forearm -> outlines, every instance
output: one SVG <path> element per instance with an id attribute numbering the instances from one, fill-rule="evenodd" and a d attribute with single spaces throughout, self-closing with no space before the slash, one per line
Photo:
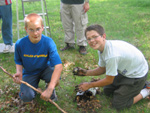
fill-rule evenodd
<path id="1" fill-rule="evenodd" d="M 23 66 L 21 65 L 16 64 L 16 72 L 13 76 L 14 78 L 14 82 L 18 84 L 21 84 L 20 80 L 22 80 L 22 72 Z"/>
<path id="2" fill-rule="evenodd" d="M 87 76 L 96 76 L 104 74 L 106 71 L 107 70 L 103 67 L 98 67 L 98 68 L 90 70 L 87 70 L 86 75 Z"/>
<path id="3" fill-rule="evenodd" d="M 89 82 L 81 83 L 79 86 L 79 90 L 84 91 L 85 91 L 91 88 L 96 87 L 101 87 L 112 84 L 114 80 L 115 77 L 114 76 L 110 76 L 106 75 L 106 78 L 100 80 L 95 82 Z"/>
<path id="4" fill-rule="evenodd" d="M 48 86 L 48 89 L 52 89 L 53 90 L 59 81 L 63 67 L 62 64 L 57 64 L 59 65 L 56 65 L 52 75 L 51 80 Z"/>
<path id="5" fill-rule="evenodd" d="M 104 87 L 104 86 L 112 84 L 112 81 L 107 80 L 107 78 L 103 78 L 105 79 L 102 79 L 98 81 L 94 82 L 90 82 L 89 85 L 90 88 L 95 87 Z"/>
<path id="6" fill-rule="evenodd" d="M 16 73 L 21 73 L 22 75 L 22 72 L 23 66 L 21 65 L 16 64 Z"/>

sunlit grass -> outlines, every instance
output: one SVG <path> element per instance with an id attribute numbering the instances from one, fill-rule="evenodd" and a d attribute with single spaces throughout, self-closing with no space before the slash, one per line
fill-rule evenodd
<path id="1" fill-rule="evenodd" d="M 150 35 L 150 14 L 149 10 L 150 2 L 149 0 L 91 0 L 90 3 L 90 9 L 88 12 L 88 17 L 89 21 L 88 25 L 95 24 L 100 24 L 104 27 L 106 31 L 107 39 L 114 40 L 123 40 L 128 42 L 134 45 L 141 50 L 150 65 L 150 43 L 149 39 Z M 87 46 L 88 54 L 84 56 L 79 54 L 78 50 L 78 46 L 73 50 L 65 51 L 63 52 L 59 49 L 65 46 L 64 39 L 64 33 L 60 17 L 60 2 L 55 0 L 46 0 L 49 19 L 51 31 L 51 36 L 55 42 L 57 46 L 58 51 L 62 60 L 64 68 L 61 76 L 60 85 L 56 88 L 56 92 L 58 96 L 58 100 L 57 104 L 62 108 L 69 113 L 81 113 L 81 111 L 78 111 L 76 103 L 73 102 L 76 94 L 74 91 L 74 87 L 82 82 L 90 81 L 92 77 L 81 77 L 83 78 L 78 77 L 74 78 L 72 73 L 72 69 L 77 66 L 89 69 L 92 69 L 98 66 L 98 55 L 96 51 Z M 13 74 L 16 72 L 14 60 L 14 54 L 0 54 L 0 66 L 3 66 L 9 73 Z M 130 110 L 126 109 L 121 113 L 127 113 L 125 112 L 132 113 L 142 113 L 140 112 L 146 113 L 150 112 L 148 104 L 148 101 L 145 99 L 128 109 Z M 102 108 L 97 111 L 103 113 L 117 113 L 117 111 L 111 108 L 110 99 L 103 95 L 97 95 L 97 98 L 101 101 Z M 44 109 L 45 113 L 61 113 L 53 104 L 48 104 L 39 98 L 39 95 L 37 95 L 36 99 L 39 104 L 39 108 L 37 108 L 37 112 L 40 108 Z M 11 78 L 10 78 L 0 70 L 0 89 L 4 90 L 7 85 L 11 88 L 13 82 Z M 18 40 L 17 34 L 17 30 L 16 7 L 16 0 L 13 0 L 12 8 L 13 10 L 13 41 L 14 43 Z M 26 9 L 26 13 L 31 13 L 31 11 L 36 13 L 41 5 L 42 4 L 33 4 L 35 3 L 27 4 L 25 5 Z M 11 93 L 7 99 L 5 95 L 0 95 L 0 105 L 5 101 L 9 101 L 11 98 Z M 24 23 L 20 23 L 20 38 L 26 35 L 24 28 Z M 19 1 L 19 18 L 23 20 L 22 8 L 21 1 Z M 45 88 L 45 82 L 41 81 L 39 86 L 44 90 Z M 0 43 L 4 43 L 1 37 L 1 32 L 0 34 Z M 15 92 L 19 91 L 14 88 L 15 89 L 11 92 Z M 10 112 L 10 109 L 4 112 Z M 105 78 L 104 74 L 101 78 Z M 0 24 L 2 23 L 0 20 Z M 147 78 L 150 79 L 150 77 Z M 0 110 L 1 113 L 1 107 Z"/>

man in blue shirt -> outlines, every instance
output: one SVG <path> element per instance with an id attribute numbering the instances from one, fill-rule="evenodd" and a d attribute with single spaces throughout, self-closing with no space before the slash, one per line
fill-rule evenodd
<path id="1" fill-rule="evenodd" d="M 49 97 L 53 100 L 57 100 L 57 97 L 55 93 L 55 86 L 57 86 L 59 82 L 60 77 L 63 66 L 55 44 L 52 38 L 42 35 L 42 32 L 44 28 L 42 19 L 39 15 L 32 13 L 25 17 L 24 22 L 25 20 L 25 27 L 26 31 L 29 35 L 26 36 L 18 40 L 15 45 L 15 58 L 14 58 L 16 65 L 16 74 L 14 74 L 15 80 L 14 78 L 14 82 L 19 83 L 21 82 L 18 80 L 22 80 L 28 83 L 36 88 L 38 88 L 38 84 L 40 80 L 41 79 L 45 81 L 48 85 L 45 91 L 42 92 L 41 97 L 43 100 L 48 101 Z M 25 102 L 31 102 L 35 97 L 36 93 L 34 90 L 23 84 L 21 84 L 20 89 L 19 97 Z"/>

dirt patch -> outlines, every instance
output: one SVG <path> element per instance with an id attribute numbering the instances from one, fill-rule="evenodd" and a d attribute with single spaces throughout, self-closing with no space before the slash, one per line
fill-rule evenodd
<path id="1" fill-rule="evenodd" d="M 74 100 L 77 104 L 77 109 L 82 112 L 85 113 L 98 113 L 98 112 L 97 110 L 101 108 L 100 99 L 99 101 L 96 97 L 97 94 L 100 94 L 100 90 L 99 88 L 95 88 L 96 94 L 92 94 L 94 93 L 89 90 L 85 91 L 86 92 L 81 92 L 77 90 L 77 86 L 75 86 L 75 90 L 77 93 L 75 97 L 75 100 Z M 91 82 L 99 80 L 100 79 L 92 79 Z"/>

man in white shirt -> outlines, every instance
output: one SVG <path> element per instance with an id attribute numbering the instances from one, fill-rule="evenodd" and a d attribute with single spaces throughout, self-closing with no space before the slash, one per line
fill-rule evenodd
<path id="1" fill-rule="evenodd" d="M 105 78 L 95 82 L 89 82 L 81 83 L 79 86 L 79 90 L 85 91 L 93 87 L 104 87 L 104 92 L 107 96 L 111 96 L 113 97 L 112 104 L 113 107 L 119 110 L 121 109 L 128 108 L 133 104 L 134 104 L 143 98 L 147 97 L 150 93 L 150 89 L 144 88 L 146 89 L 143 89 L 145 82 L 147 78 L 148 68 L 148 64 L 142 52 L 132 45 L 124 41 L 114 40 L 106 40 L 106 36 L 105 31 L 103 27 L 99 25 L 92 25 L 88 27 L 87 27 L 85 31 L 85 35 L 90 46 L 92 48 L 95 50 L 98 50 L 99 56 L 99 63 L 98 61 L 99 66 L 95 69 L 90 70 L 86 70 L 81 68 L 78 68 L 77 73 L 78 76 L 96 76 L 104 74 L 106 74 Z"/>

